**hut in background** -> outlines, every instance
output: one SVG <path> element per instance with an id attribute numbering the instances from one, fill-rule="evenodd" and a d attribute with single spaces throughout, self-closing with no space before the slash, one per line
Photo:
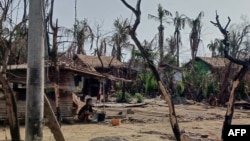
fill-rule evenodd
<path id="1" fill-rule="evenodd" d="M 104 95 L 105 93 L 107 97 L 109 93 L 114 93 L 115 91 L 114 85 L 116 81 L 125 82 L 131 82 L 130 80 L 126 80 L 128 79 L 125 71 L 124 70 L 124 64 L 112 56 L 100 56 L 100 58 L 97 57 L 99 56 L 91 56 L 79 54 L 78 54 L 73 58 L 75 62 L 75 63 L 83 66 L 87 66 L 90 67 L 105 76 L 106 76 L 106 80 L 102 84 L 94 78 L 85 78 L 84 81 L 84 87 L 90 88 L 90 90 L 85 89 L 84 93 L 87 94 L 91 93 L 92 98 L 93 97 L 98 95 L 99 94 L 97 90 L 98 89 L 103 85 L 102 88 L 104 88 Z M 92 92 L 89 91 L 91 91 L 92 89 Z"/>
<path id="2" fill-rule="evenodd" d="M 78 65 L 71 59 L 64 57 L 60 57 L 58 63 L 60 70 L 59 78 L 60 78 L 59 82 L 60 96 L 60 105 L 61 113 L 62 117 L 71 117 L 75 116 L 77 107 L 73 102 L 73 98 L 72 93 L 77 93 L 78 91 L 80 94 L 83 88 L 77 86 L 83 82 L 78 80 L 82 80 L 85 78 L 94 78 L 97 80 L 101 80 L 106 77 L 97 72 L 91 67 Z M 21 64 L 19 65 L 12 65 L 8 66 L 8 73 L 7 73 L 10 84 L 13 88 L 16 94 L 18 117 L 23 119 L 25 115 L 26 87 L 27 68 L 27 64 Z M 45 92 L 51 104 L 53 109 L 56 113 L 54 88 L 53 63 L 49 61 L 46 61 L 45 68 Z M 0 91 L 0 119 L 7 117 L 6 107 L 6 103 Z"/>

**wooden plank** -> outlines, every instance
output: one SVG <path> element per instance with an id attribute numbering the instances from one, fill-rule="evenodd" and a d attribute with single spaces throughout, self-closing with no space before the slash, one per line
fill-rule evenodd
<path id="1" fill-rule="evenodd" d="M 71 101 L 68 99 L 63 99 L 61 102 L 60 109 L 62 109 L 61 112 L 61 116 L 64 117 L 72 117 L 75 115 L 72 115 L 73 103 L 73 101 Z M 26 102 L 24 101 L 19 101 L 21 100 L 17 101 L 17 106 L 18 118 L 23 118 L 25 117 L 26 107 Z M 6 105 L 5 101 L 4 100 L 0 100 L 0 119 L 5 119 L 7 118 Z M 54 113 L 56 116 L 56 111 L 55 102 L 53 100 L 49 100 L 50 103 Z"/>
<path id="2" fill-rule="evenodd" d="M 46 95 L 44 95 L 44 114 L 49 120 L 47 125 L 50 129 L 53 134 L 56 141 L 65 141 L 65 139 L 61 130 L 58 122 L 56 118 L 52 108 Z"/>

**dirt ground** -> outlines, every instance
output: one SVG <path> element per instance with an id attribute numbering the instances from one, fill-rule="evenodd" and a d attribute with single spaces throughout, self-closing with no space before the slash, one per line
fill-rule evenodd
<path id="1" fill-rule="evenodd" d="M 106 108 L 106 113 L 107 119 L 105 123 L 93 124 L 81 124 L 77 123 L 69 125 L 70 124 L 62 124 L 62 130 L 67 141 L 135 141 L 159 141 L 174 140 L 173 135 L 169 121 L 168 114 L 168 108 L 164 102 L 149 102 L 148 104 L 142 107 L 126 108 L 122 107 L 116 108 Z M 184 105 L 180 104 L 175 106 L 179 121 L 180 129 L 190 136 L 199 137 L 202 135 L 208 135 L 207 139 L 214 139 L 212 140 L 220 139 L 221 133 L 221 129 L 226 109 L 221 107 L 210 107 L 203 104 L 188 105 Z M 250 124 L 250 110 L 244 110 L 236 109 L 234 116 L 233 124 Z M 113 116 L 117 116 L 119 112 L 126 116 L 121 125 L 117 126 L 113 126 L 109 123 Z M 8 128 L 0 127 L 0 141 L 2 141 L 10 139 Z M 54 141 L 53 135 L 47 127 L 44 127 L 44 141 Z M 21 136 L 24 140 L 24 127 L 21 127 Z M 127 114 L 127 109 L 131 109 L 133 111 Z"/>

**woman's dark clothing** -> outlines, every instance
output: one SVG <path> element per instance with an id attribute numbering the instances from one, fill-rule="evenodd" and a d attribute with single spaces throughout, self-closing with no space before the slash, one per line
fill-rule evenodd
<path id="1" fill-rule="evenodd" d="M 81 108 L 78 114 L 78 116 L 79 120 L 83 120 L 84 121 L 88 120 L 88 116 L 92 114 L 93 112 L 92 106 L 87 104 Z"/>

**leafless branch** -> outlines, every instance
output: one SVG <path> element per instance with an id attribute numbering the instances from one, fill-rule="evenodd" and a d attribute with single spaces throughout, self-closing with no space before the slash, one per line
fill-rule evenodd
<path id="1" fill-rule="evenodd" d="M 229 54 L 229 35 L 227 30 L 228 26 L 229 25 L 231 21 L 230 17 L 228 17 L 228 21 L 227 25 L 223 28 L 219 20 L 219 16 L 216 11 L 216 22 L 211 21 L 211 23 L 217 27 L 218 27 L 218 28 L 222 34 L 223 34 L 224 38 L 223 42 L 225 46 L 224 49 L 224 53 L 225 57 L 229 59 L 232 62 L 240 65 L 244 65 L 242 66 L 246 65 L 246 62 L 239 59 L 235 58 L 230 55 Z"/>

